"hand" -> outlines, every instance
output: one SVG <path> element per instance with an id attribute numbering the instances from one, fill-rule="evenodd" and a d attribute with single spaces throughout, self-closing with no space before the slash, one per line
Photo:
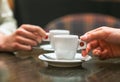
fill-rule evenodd
<path id="1" fill-rule="evenodd" d="M 24 50 L 31 50 L 33 46 L 36 46 L 40 41 L 41 43 L 42 38 L 45 38 L 46 37 L 46 33 L 43 29 L 38 26 L 30 25 L 23 25 L 19 27 L 16 31 L 17 32 L 12 33 L 14 34 L 8 35 L 0 34 L 0 38 L 1 36 L 0 41 L 0 51 L 9 51 Z"/>
<path id="2" fill-rule="evenodd" d="M 95 56 L 99 56 L 99 58 L 104 59 L 108 58 L 119 57 L 120 55 L 120 29 L 118 29 L 107 27 L 102 27 L 95 29 L 86 33 L 84 33 L 86 34 L 80 37 L 80 38 L 88 43 L 87 46 L 88 47 L 84 50 L 82 50 L 82 52 L 83 56 L 87 55 L 91 50 L 92 50 L 92 51 Z"/>

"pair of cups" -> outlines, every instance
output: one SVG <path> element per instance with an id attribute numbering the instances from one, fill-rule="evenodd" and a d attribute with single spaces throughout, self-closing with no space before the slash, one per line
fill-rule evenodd
<path id="1" fill-rule="evenodd" d="M 78 49 L 85 49 L 86 47 L 86 42 L 83 41 L 79 39 L 78 35 L 71 35 L 69 31 L 67 30 L 50 30 L 48 34 L 48 38 L 47 41 L 50 41 L 50 44 L 52 48 L 53 48 L 56 55 L 57 59 L 63 60 L 63 59 L 67 60 L 74 59 L 74 58 L 76 54 Z"/>

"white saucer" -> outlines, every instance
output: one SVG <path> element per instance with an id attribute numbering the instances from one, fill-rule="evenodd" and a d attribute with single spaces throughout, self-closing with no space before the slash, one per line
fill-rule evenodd
<path id="1" fill-rule="evenodd" d="M 44 44 L 46 45 L 42 45 L 39 47 L 45 50 L 51 51 L 55 51 L 54 50 L 50 44 Z"/>
<path id="2" fill-rule="evenodd" d="M 42 45 L 39 47 L 45 50 L 52 51 L 54 51 L 54 50 L 50 44 L 43 44 L 45 45 Z M 77 49 L 80 50 L 80 48 Z"/>
<path id="3" fill-rule="evenodd" d="M 56 57 L 55 53 L 49 53 L 47 54 L 41 55 L 40 54 L 38 58 L 43 61 L 47 62 L 49 65 L 57 67 L 73 67 L 81 65 L 81 64 L 83 61 L 87 61 L 91 59 L 91 56 L 87 55 L 89 56 L 83 57 L 82 56 L 80 53 L 77 53 L 74 60 L 60 60 L 56 59 Z M 44 55 L 45 55 L 45 56 L 44 57 Z M 52 58 L 53 58 L 53 59 L 52 60 Z"/>

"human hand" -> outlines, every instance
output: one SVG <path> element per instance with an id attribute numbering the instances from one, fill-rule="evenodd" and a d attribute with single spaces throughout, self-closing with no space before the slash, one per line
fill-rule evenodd
<path id="1" fill-rule="evenodd" d="M 108 58 L 119 57 L 120 55 L 120 50 L 119 52 L 120 46 L 120 29 L 118 29 L 107 27 L 102 27 L 95 29 L 86 33 L 84 33 L 86 34 L 80 37 L 82 40 L 87 42 L 88 44 L 87 43 L 87 47 L 84 51 L 83 49 L 82 52 L 83 56 L 87 55 L 91 50 L 92 50 L 92 51 L 95 56 L 99 56 L 99 58 L 104 59 Z"/>
<path id="2" fill-rule="evenodd" d="M 33 46 L 36 46 L 40 41 L 41 43 L 42 38 L 46 38 L 46 36 L 47 36 L 45 31 L 41 28 L 39 26 L 29 25 L 22 25 L 16 30 L 17 31 L 10 35 L 5 35 L 1 34 L 0 37 L 1 37 L 0 40 L 0 47 L 1 47 L 0 51 L 9 51 L 24 50 L 31 50 Z"/>

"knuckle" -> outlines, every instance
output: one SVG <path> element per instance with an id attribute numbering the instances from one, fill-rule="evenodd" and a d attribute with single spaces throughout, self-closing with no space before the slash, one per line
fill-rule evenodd
<path id="1" fill-rule="evenodd" d="M 100 27 L 100 31 L 101 29 L 104 34 L 105 35 L 109 35 L 110 31 L 109 33 L 108 28 L 109 28 L 111 27 L 102 26 L 104 27 Z"/>
<path id="2" fill-rule="evenodd" d="M 29 45 L 33 46 L 37 46 L 38 43 L 35 41 L 33 41 L 29 43 L 31 44 Z"/>
<path id="3" fill-rule="evenodd" d="M 23 24 L 19 27 L 23 28 L 27 26 L 26 24 Z"/>
<path id="4" fill-rule="evenodd" d="M 103 26 L 98 29 L 102 30 L 106 28 L 106 27 L 107 26 Z"/>
<path id="5" fill-rule="evenodd" d="M 16 32 L 16 34 L 19 34 L 17 35 L 22 34 L 23 34 L 23 30 L 22 29 L 18 29 Z"/>
<path id="6" fill-rule="evenodd" d="M 110 28 L 111 27 L 103 26 L 98 29 L 103 30 Z"/>
<path id="7" fill-rule="evenodd" d="M 13 46 L 14 49 L 18 49 L 19 48 L 19 44 L 18 43 L 14 43 Z"/>
<path id="8" fill-rule="evenodd" d="M 17 36 L 14 38 L 15 42 L 16 42 L 20 41 L 20 37 Z"/>

